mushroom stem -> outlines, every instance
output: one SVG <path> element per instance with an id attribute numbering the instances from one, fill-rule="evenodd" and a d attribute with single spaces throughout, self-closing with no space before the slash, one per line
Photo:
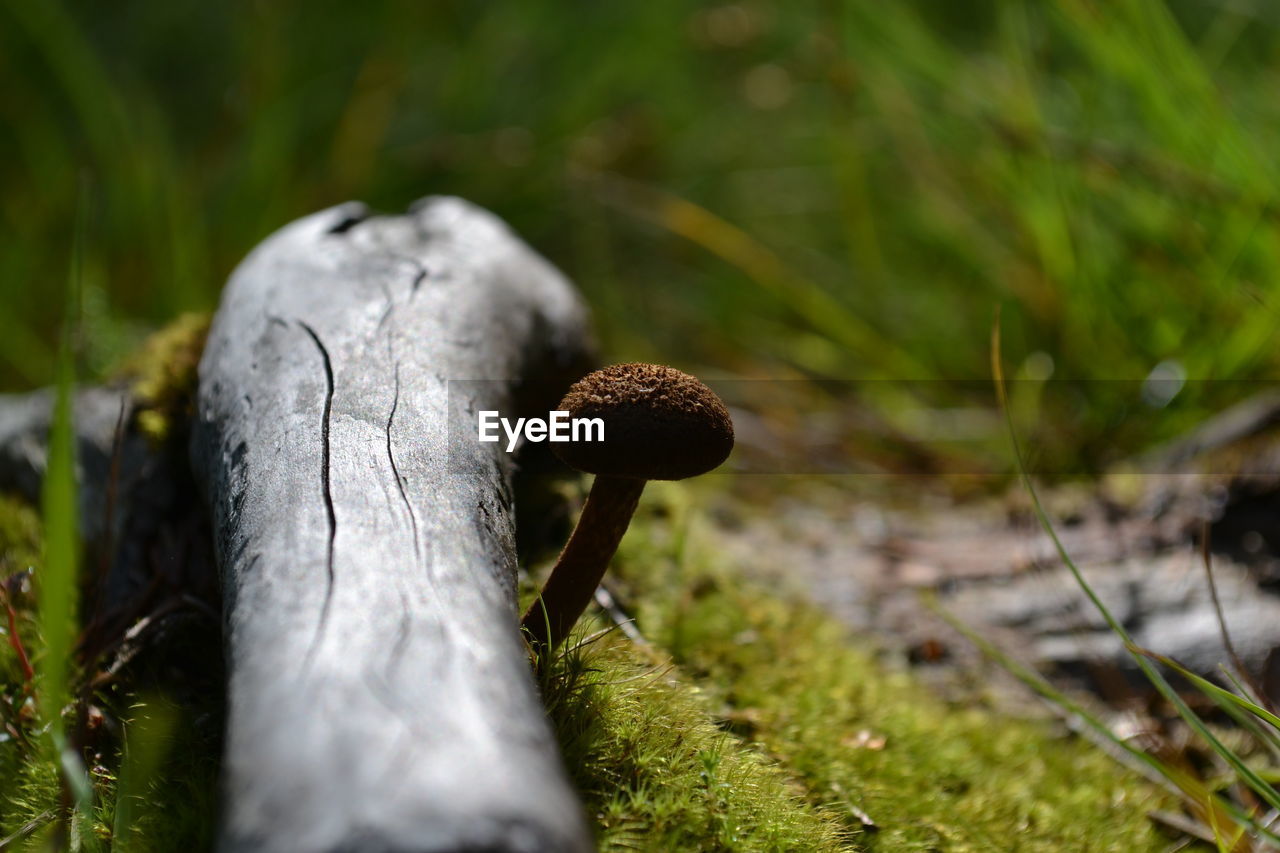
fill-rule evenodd
<path id="1" fill-rule="evenodd" d="M 646 482 L 642 479 L 597 475 L 592 486 L 577 525 L 551 573 L 538 599 L 529 608 L 522 619 L 522 628 L 535 652 L 557 648 L 590 602 L 628 526 Z"/>

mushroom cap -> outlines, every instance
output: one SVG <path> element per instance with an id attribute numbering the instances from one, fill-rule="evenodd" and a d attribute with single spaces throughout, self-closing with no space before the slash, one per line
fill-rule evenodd
<path id="1" fill-rule="evenodd" d="M 678 480 L 702 474 L 720 465 L 728 456 L 734 444 L 733 426 L 728 410 L 718 396 L 697 378 L 669 367 L 643 363 L 629 363 L 610 366 L 586 375 L 572 386 L 557 408 L 569 412 L 571 418 L 600 418 L 604 424 L 604 441 L 557 442 L 551 446 L 561 460 L 575 469 L 598 475 L 649 480 Z"/>

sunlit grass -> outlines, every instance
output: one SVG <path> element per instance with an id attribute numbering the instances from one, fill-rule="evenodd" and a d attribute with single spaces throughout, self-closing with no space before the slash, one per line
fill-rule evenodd
<path id="1" fill-rule="evenodd" d="M 85 272 L 100 329 L 169 319 L 180 309 L 209 308 L 232 265 L 265 234 L 295 216 L 355 195 L 392 210 L 427 192 L 458 192 L 494 209 L 580 282 L 594 307 L 610 357 L 707 365 L 728 373 L 931 379 L 986 377 L 984 341 L 991 304 L 1004 303 L 1011 363 L 1032 357 L 1089 398 L 1088 406 L 1047 399 L 1059 429 L 1037 439 L 1037 450 L 1067 472 L 1095 467 L 1179 431 L 1230 399 L 1231 389 L 1189 385 L 1154 427 L 1127 425 L 1133 387 L 1088 383 L 1096 378 L 1142 379 L 1160 362 L 1176 362 L 1191 379 L 1264 378 L 1280 367 L 1272 342 L 1280 320 L 1277 170 L 1267 153 L 1280 143 L 1280 112 L 1267 95 L 1277 77 L 1275 22 L 1264 12 L 1207 0 L 1084 2 L 762 4 L 663 2 L 578 10 L 567 42 L 559 7 L 424 7 L 374 0 L 356 16 L 265 6 L 239 17 L 213 11 L 172 21 L 157 3 L 134 7 L 130 27 L 105 26 L 93 8 L 57 2 L 0 9 L 0 68 L 22 84 L 0 94 L 0 116 L 17 134 L 0 165 L 14 238 L 0 244 L 0 385 L 50 381 L 56 312 L 31 286 L 63 268 L 57 234 L 74 212 L 76 175 L 87 171 L 101 189 L 93 214 L 105 238 Z M 199 63 L 170 63 L 168 50 L 202 56 Z M 892 410 L 903 401 L 879 396 L 865 405 Z M 88 366 L 101 371 L 114 353 L 101 350 Z"/>

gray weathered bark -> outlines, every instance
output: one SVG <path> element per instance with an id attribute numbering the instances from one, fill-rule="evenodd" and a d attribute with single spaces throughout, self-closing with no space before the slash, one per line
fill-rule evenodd
<path id="1" fill-rule="evenodd" d="M 94 643 L 105 624 L 136 617 L 146 606 L 146 592 L 154 580 L 151 553 L 160 531 L 191 507 L 189 478 L 184 460 L 151 443 L 129 425 L 133 402 L 127 389 L 91 387 L 77 390 L 74 401 L 79 518 L 91 571 L 96 572 L 93 619 L 100 620 L 90 632 L 88 652 L 98 651 Z M 50 388 L 23 394 L 0 395 L 0 491 L 13 491 L 38 505 L 47 459 L 47 439 L 51 423 L 54 394 Z"/>
<path id="2" fill-rule="evenodd" d="M 559 760 L 517 631 L 510 459 L 500 446 L 472 441 L 478 407 L 512 412 L 532 377 L 576 373 L 588 348 L 585 311 L 569 284 L 492 216 L 456 198 L 421 202 L 406 216 L 374 217 L 354 203 L 301 219 L 271 237 L 247 258 L 228 284 L 204 353 L 191 456 L 213 512 L 214 536 L 223 578 L 230 680 L 222 851 L 578 851 L 591 846 L 584 822 Z M 488 380 L 451 386 L 450 380 Z"/>
<path id="3" fill-rule="evenodd" d="M 77 444 L 76 453 L 82 533 L 86 539 L 94 540 L 104 535 L 104 507 L 118 425 L 129 404 L 127 391 L 106 388 L 88 388 L 78 391 L 73 400 Z M 0 394 L 0 489 L 15 491 L 34 503 L 38 503 L 47 460 L 47 439 L 51 424 L 54 393 L 52 389 L 42 389 L 24 394 Z M 127 436 L 122 433 L 120 469 L 137 478 L 151 455 L 141 437 Z"/>

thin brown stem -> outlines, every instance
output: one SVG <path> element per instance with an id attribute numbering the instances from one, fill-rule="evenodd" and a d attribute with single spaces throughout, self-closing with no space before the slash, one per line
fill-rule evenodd
<path id="1" fill-rule="evenodd" d="M 628 526 L 644 487 L 645 480 L 602 476 L 596 476 L 577 525 L 554 567 L 542 592 L 522 618 L 522 627 L 535 651 L 554 648 L 563 640 L 590 602 Z"/>

